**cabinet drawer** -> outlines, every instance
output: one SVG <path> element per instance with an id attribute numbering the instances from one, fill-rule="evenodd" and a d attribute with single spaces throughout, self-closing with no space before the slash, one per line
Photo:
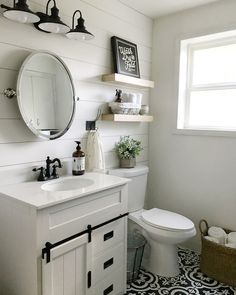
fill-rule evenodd
<path id="1" fill-rule="evenodd" d="M 52 243 L 82 231 L 86 230 L 88 225 L 95 226 L 122 214 L 126 213 L 127 208 L 125 199 L 125 195 L 122 190 L 122 186 L 108 191 L 99 193 L 82 198 L 80 198 L 42 210 L 39 214 L 39 221 L 38 225 L 42 234 L 42 240 L 46 240 Z"/>
<path id="2" fill-rule="evenodd" d="M 112 274 L 102 281 L 97 284 L 93 287 L 94 291 L 95 291 L 94 294 L 99 295 L 112 295 L 125 294 L 126 288 L 125 275 L 124 277 L 125 268 L 122 267 L 117 270 L 117 271 L 112 273 Z"/>
<path id="3" fill-rule="evenodd" d="M 108 224 L 94 231 L 92 236 L 93 242 L 93 253 L 94 257 L 100 253 L 101 252 L 113 246 L 113 247 L 126 240 L 125 234 L 126 232 L 126 227 L 127 217 L 124 217 Z"/>
<path id="4" fill-rule="evenodd" d="M 93 261 L 92 282 L 93 285 L 98 283 L 98 282 L 102 280 L 118 269 L 122 267 L 125 263 L 124 254 L 126 249 L 124 243 L 121 243 L 115 247 L 112 247 L 99 256 L 95 259 Z"/>

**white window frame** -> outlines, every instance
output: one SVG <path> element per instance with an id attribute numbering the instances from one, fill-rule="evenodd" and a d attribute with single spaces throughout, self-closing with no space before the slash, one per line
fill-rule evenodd
<path id="1" fill-rule="evenodd" d="M 229 135 L 229 133 L 235 133 L 234 136 L 236 135 L 236 125 L 234 130 L 227 129 L 218 127 L 204 126 L 191 126 L 189 123 L 190 95 L 192 91 L 219 90 L 232 89 L 236 89 L 236 83 L 215 83 L 200 85 L 193 85 L 193 54 L 195 50 L 209 48 L 213 48 L 219 46 L 232 44 L 236 44 L 236 31 L 229 31 L 227 32 L 219 33 L 205 36 L 188 39 L 180 41 L 180 52 L 179 75 L 179 81 L 178 104 L 177 127 L 177 131 L 200 131 L 201 133 L 205 131 L 207 135 L 214 135 L 221 132 L 226 133 L 220 135 Z"/>

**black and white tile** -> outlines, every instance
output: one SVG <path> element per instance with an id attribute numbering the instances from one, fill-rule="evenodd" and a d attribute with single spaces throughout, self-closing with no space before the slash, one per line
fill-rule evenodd
<path id="1" fill-rule="evenodd" d="M 179 257 L 180 271 L 180 275 L 176 277 L 172 278 L 168 278 L 155 275 L 151 273 L 141 270 L 138 279 L 134 282 L 127 286 L 127 291 L 126 295 L 187 295 L 191 294 L 196 295 L 236 295 L 236 288 L 228 286 L 222 283 L 220 283 L 208 277 L 200 272 L 199 263 L 199 255 L 192 251 L 185 249 L 179 249 L 178 253 Z"/>

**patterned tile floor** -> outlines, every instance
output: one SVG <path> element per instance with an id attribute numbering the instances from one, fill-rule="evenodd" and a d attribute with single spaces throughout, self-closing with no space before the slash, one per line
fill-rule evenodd
<path id="1" fill-rule="evenodd" d="M 209 278 L 200 272 L 199 265 L 199 255 L 192 251 L 185 249 L 179 249 L 180 276 L 172 278 L 167 278 L 151 274 L 142 270 L 141 271 L 137 280 L 131 284 L 127 286 L 127 291 L 126 295 L 187 295 L 191 294 L 196 295 L 236 295 L 236 288 L 225 285 L 214 280 Z"/>

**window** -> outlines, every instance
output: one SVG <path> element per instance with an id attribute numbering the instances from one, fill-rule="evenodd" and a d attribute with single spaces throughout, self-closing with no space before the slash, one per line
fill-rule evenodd
<path id="1" fill-rule="evenodd" d="M 181 41 L 180 67 L 179 90 L 178 119 L 177 129 L 211 130 L 236 131 L 236 32 L 232 32 L 223 33 L 185 40 Z"/>

